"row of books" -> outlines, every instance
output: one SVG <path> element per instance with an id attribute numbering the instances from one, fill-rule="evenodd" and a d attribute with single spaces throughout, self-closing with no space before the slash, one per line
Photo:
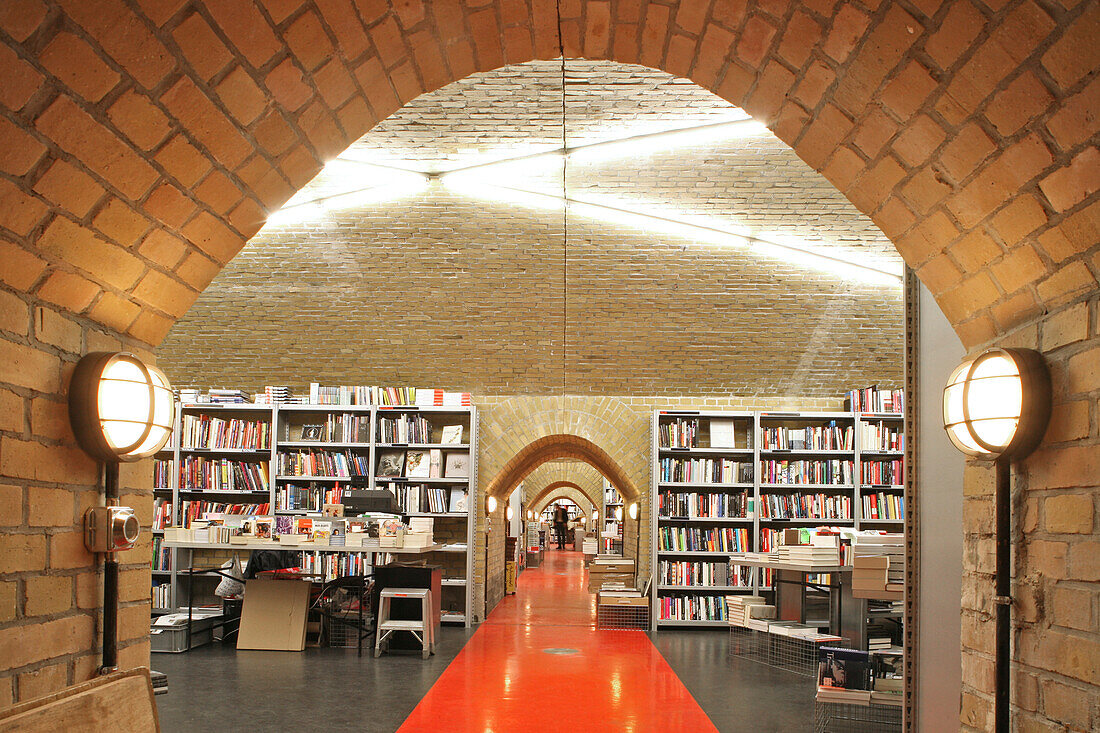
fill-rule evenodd
<path id="1" fill-rule="evenodd" d="M 742 552 L 752 550 L 748 528 L 721 527 L 717 528 L 704 528 L 673 526 L 663 526 L 658 528 L 658 551 L 728 552 Z"/>
<path id="2" fill-rule="evenodd" d="M 393 477 L 418 478 L 469 478 L 470 458 L 468 452 L 443 452 L 440 448 L 427 450 L 380 450 L 375 476 L 382 478 Z"/>
<path id="3" fill-rule="evenodd" d="M 277 467 L 278 475 L 287 477 L 300 476 L 335 477 L 346 478 L 369 475 L 370 469 L 369 456 L 355 454 L 350 449 L 341 452 L 331 451 L 303 451 L 280 452 L 277 457 Z"/>
<path id="4" fill-rule="evenodd" d="M 876 492 L 862 495 L 862 518 L 867 519 L 884 519 L 901 521 L 905 519 L 904 506 L 904 497 L 896 493 Z"/>
<path id="5" fill-rule="evenodd" d="M 158 585 L 152 587 L 151 600 L 153 609 L 166 609 L 171 607 L 171 584 L 166 583 Z"/>
<path id="6" fill-rule="evenodd" d="M 815 484 L 852 485 L 854 477 L 854 462 L 850 460 L 773 460 L 761 461 L 761 483 L 780 484 Z"/>
<path id="7" fill-rule="evenodd" d="M 172 569 L 171 564 L 171 549 L 163 547 L 163 537 L 155 536 L 152 541 L 152 552 L 151 569 L 155 571 L 169 571 Z"/>
<path id="8" fill-rule="evenodd" d="M 224 491 L 267 491 L 269 485 L 267 463 L 236 461 L 221 459 L 212 459 L 199 456 L 188 456 L 182 460 L 180 470 L 180 487 L 189 490 Z"/>
<path id="9" fill-rule="evenodd" d="M 687 448 L 696 447 L 699 433 L 699 419 L 676 418 L 667 422 L 663 422 L 658 425 L 659 443 L 660 447 Z"/>
<path id="10" fill-rule="evenodd" d="M 151 524 L 151 529 L 156 530 L 160 530 L 173 523 L 172 501 L 161 498 L 155 498 L 154 503 L 153 514 Z"/>
<path id="11" fill-rule="evenodd" d="M 328 553 L 313 553 L 307 552 L 303 554 L 301 566 L 304 572 L 322 575 L 326 583 L 340 577 L 367 575 L 372 570 L 366 555 L 349 553 L 332 554 Z"/>
<path id="12" fill-rule="evenodd" d="M 355 386 L 323 386 L 317 383 L 310 383 L 310 404 L 357 405 L 443 407 L 469 407 L 472 403 L 470 394 L 466 392 L 448 392 L 440 389 L 403 387 Z"/>
<path id="13" fill-rule="evenodd" d="M 658 494 L 658 516 L 663 517 L 696 518 L 749 518 L 751 502 L 747 492 L 743 491 L 732 493 L 676 493 L 663 491 Z"/>
<path id="14" fill-rule="evenodd" d="M 904 390 L 879 389 L 876 385 L 867 388 L 849 391 L 845 400 L 845 409 L 857 412 L 886 413 L 904 413 Z"/>
<path id="15" fill-rule="evenodd" d="M 287 511 L 306 510 L 319 512 L 323 510 L 325 504 L 340 504 L 344 489 L 338 485 L 334 487 L 302 486 L 290 483 L 277 487 L 276 494 L 276 505 L 278 510 Z"/>
<path id="16" fill-rule="evenodd" d="M 726 621 L 727 615 L 724 598 L 719 595 L 688 595 L 674 594 L 659 597 L 659 619 L 664 620 L 689 621 Z"/>
<path id="17" fill-rule="evenodd" d="M 184 415 L 181 424 L 181 447 L 185 449 L 222 449 L 255 450 L 270 448 L 271 428 L 270 422 L 259 420 L 223 419 L 206 415 Z"/>
<path id="18" fill-rule="evenodd" d="M 761 496 L 760 515 L 761 519 L 852 519 L 852 499 L 848 496 L 819 494 L 765 494 Z"/>
<path id="19" fill-rule="evenodd" d="M 314 424 L 291 425 L 287 423 L 284 429 L 284 440 L 353 443 L 369 443 L 370 427 L 370 417 L 366 415 L 346 413 L 329 413 L 323 422 Z"/>
<path id="20" fill-rule="evenodd" d="M 724 562 L 699 562 L 659 560 L 658 565 L 658 584 L 663 585 L 708 587 L 750 587 L 752 583 L 752 573 L 751 569 Z"/>
<path id="21" fill-rule="evenodd" d="M 153 463 L 153 487 L 159 489 L 166 489 L 171 488 L 171 484 L 175 463 L 173 459 L 155 459 Z"/>
<path id="22" fill-rule="evenodd" d="M 663 482 L 728 483 L 751 483 L 753 479 L 753 464 L 729 459 L 697 458 L 661 458 L 659 465 L 659 480 Z"/>
<path id="23" fill-rule="evenodd" d="M 202 519 L 204 515 L 215 514 L 237 516 L 262 515 L 270 513 L 270 504 L 266 502 L 246 504 L 234 503 L 224 503 L 201 501 L 181 501 L 181 518 L 180 527 L 189 528 L 194 521 Z"/>
<path id="24" fill-rule="evenodd" d="M 762 436 L 761 448 L 767 450 L 853 450 L 853 428 L 851 424 L 842 426 L 833 420 L 824 425 L 794 428 L 780 427 L 762 427 Z"/>
<path id="25" fill-rule="evenodd" d="M 900 459 L 888 461 L 865 461 L 861 463 L 861 480 L 862 484 L 886 485 L 904 485 L 904 462 Z"/>
<path id="26" fill-rule="evenodd" d="M 460 487 L 446 488 L 430 488 L 420 484 L 401 484 L 391 483 L 386 487 L 396 497 L 398 505 L 404 513 L 419 513 L 423 512 L 438 513 L 466 513 L 468 509 L 468 490 Z"/>
<path id="27" fill-rule="evenodd" d="M 401 415 L 395 418 L 380 418 L 378 422 L 378 438 L 380 442 L 389 443 L 433 443 L 433 425 L 424 416 L 406 415 Z M 461 443 L 463 426 L 459 425 L 448 425 L 443 428 L 441 443 L 454 444 Z"/>
<path id="28" fill-rule="evenodd" d="M 904 434 L 896 425 L 881 422 L 860 422 L 860 443 L 862 451 L 894 451 L 901 452 L 905 450 Z"/>

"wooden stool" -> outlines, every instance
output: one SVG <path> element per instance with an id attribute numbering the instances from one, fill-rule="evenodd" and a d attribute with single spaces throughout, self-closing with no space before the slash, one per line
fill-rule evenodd
<path id="1" fill-rule="evenodd" d="M 435 642 L 430 588 L 384 588 L 380 593 L 377 630 L 374 655 L 377 659 L 381 654 L 383 642 L 395 631 L 409 631 L 423 644 L 423 658 L 426 659 L 434 652 Z M 421 599 L 421 612 L 420 619 L 404 620 L 389 619 L 392 598 Z"/>

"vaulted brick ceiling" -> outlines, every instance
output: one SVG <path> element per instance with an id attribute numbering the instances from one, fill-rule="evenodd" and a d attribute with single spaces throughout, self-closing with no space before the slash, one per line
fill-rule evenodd
<path id="1" fill-rule="evenodd" d="M 556 392 L 630 394 L 836 394 L 863 383 L 900 381 L 901 309 L 900 281 L 836 267 L 824 260 L 734 242 L 714 241 L 706 230 L 664 231 L 662 223 L 570 209 L 568 248 L 564 247 L 561 209 L 528 205 L 509 191 L 478 188 L 485 182 L 557 196 L 562 190 L 561 157 L 545 156 L 482 168 L 478 182 L 454 189 L 435 179 L 411 194 L 393 195 L 387 169 L 336 161 L 297 194 L 219 275 L 163 343 L 159 358 L 177 384 L 249 386 L 310 381 L 434 385 L 495 394 Z M 780 141 L 762 128 L 747 134 L 739 124 L 689 139 L 656 138 L 635 149 L 568 158 L 568 196 L 754 236 L 900 273 L 900 256 L 878 228 Z M 339 159 L 435 173 L 562 147 L 562 86 L 560 62 L 530 62 L 472 76 L 416 99 L 351 146 Z M 567 64 L 565 138 L 568 147 L 748 118 L 742 111 L 690 82 L 651 69 L 608 62 L 571 61 Z M 218 343 L 235 344 L 216 361 L 205 358 Z"/>

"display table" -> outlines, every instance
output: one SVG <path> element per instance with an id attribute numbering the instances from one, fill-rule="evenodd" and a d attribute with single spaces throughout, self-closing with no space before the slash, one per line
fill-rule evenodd
<path id="1" fill-rule="evenodd" d="M 855 601 L 852 595 L 850 579 L 852 567 L 837 565 L 824 566 L 800 564 L 759 557 L 759 552 L 748 556 L 735 553 L 730 556 L 730 564 L 746 567 L 772 570 L 775 595 L 776 619 L 782 621 L 795 621 L 801 624 L 811 623 L 825 619 L 807 619 L 807 591 L 815 591 L 829 595 L 829 616 L 827 621 L 830 633 L 846 638 L 854 648 L 859 648 L 863 641 L 856 607 L 866 605 Z M 806 576 L 830 574 L 830 581 L 826 584 L 811 580 Z"/>

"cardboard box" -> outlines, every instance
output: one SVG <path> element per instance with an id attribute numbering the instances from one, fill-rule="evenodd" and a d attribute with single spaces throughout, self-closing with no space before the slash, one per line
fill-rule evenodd
<path id="1" fill-rule="evenodd" d="M 305 647 L 306 625 L 311 587 L 310 581 L 254 579 L 247 582 L 236 649 L 260 650 L 303 651 Z"/>
<path id="2" fill-rule="evenodd" d="M 645 607 L 649 605 L 649 599 L 645 597 L 608 597 L 601 593 L 598 596 L 598 605 L 613 606 L 624 606 Z"/>

